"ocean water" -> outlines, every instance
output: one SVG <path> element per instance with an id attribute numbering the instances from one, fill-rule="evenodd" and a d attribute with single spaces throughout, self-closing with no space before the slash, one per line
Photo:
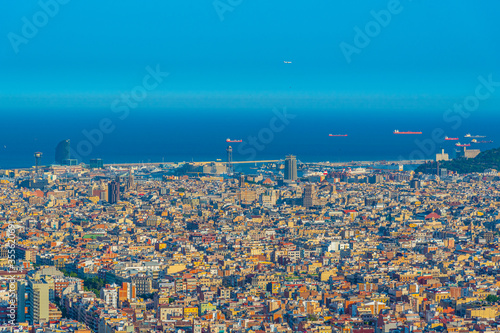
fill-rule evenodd
<path id="1" fill-rule="evenodd" d="M 461 143 L 471 142 L 463 136 L 467 133 L 488 136 L 484 140 L 494 140 L 492 144 L 474 144 L 469 148 L 491 149 L 499 146 L 500 136 L 498 129 L 500 115 L 477 112 L 466 119 L 443 120 L 443 110 L 421 112 L 413 111 L 357 110 L 299 110 L 287 107 L 287 118 L 283 114 L 283 110 L 279 105 L 276 112 L 271 109 L 245 110 L 131 110 L 129 115 L 120 119 L 120 115 L 109 110 L 43 110 L 3 111 L 0 121 L 0 169 L 33 166 L 34 162 L 33 153 L 37 151 L 43 152 L 42 165 L 53 164 L 56 144 L 63 139 L 70 139 L 74 157 L 78 158 L 80 162 L 88 162 L 90 158 L 102 158 L 105 163 L 207 161 L 219 159 L 226 160 L 226 147 L 233 146 L 233 161 L 245 161 L 282 159 L 288 154 L 295 154 L 298 160 L 305 162 L 330 161 L 391 160 L 434 158 L 434 154 L 442 149 L 454 156 L 456 141 L 442 141 L 443 136 L 458 137 Z M 402 131 L 422 131 L 423 135 L 393 135 L 395 129 Z M 241 139 L 242 143 L 225 143 L 226 138 Z M 329 137 L 329 134 L 348 134 L 348 137 Z"/>

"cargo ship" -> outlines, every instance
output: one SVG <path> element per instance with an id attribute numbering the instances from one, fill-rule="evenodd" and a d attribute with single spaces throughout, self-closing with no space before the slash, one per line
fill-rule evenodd
<path id="1" fill-rule="evenodd" d="M 445 139 L 446 140 L 450 141 L 453 140 L 459 140 L 459 138 L 451 138 L 446 136 Z"/>
<path id="2" fill-rule="evenodd" d="M 484 140 L 478 141 L 475 139 L 471 140 L 471 143 L 479 143 L 477 144 L 486 143 L 493 143 L 493 141 L 491 140 Z"/>
<path id="3" fill-rule="evenodd" d="M 330 137 L 346 137 L 349 135 L 345 134 L 329 134 Z"/>
<path id="4" fill-rule="evenodd" d="M 394 132 L 392 133 L 397 134 L 421 134 L 423 133 L 418 131 L 416 132 L 410 131 L 402 132 L 398 131 L 400 130 L 394 130 Z"/>
<path id="5" fill-rule="evenodd" d="M 457 147 L 468 147 L 471 145 L 469 144 L 462 144 L 459 142 L 455 144 Z"/>
<path id="6" fill-rule="evenodd" d="M 467 134 L 463 137 L 468 138 L 484 138 L 487 136 L 476 135 L 472 135 L 469 133 Z"/>
<path id="7" fill-rule="evenodd" d="M 231 143 L 240 143 L 243 141 L 241 140 L 233 140 L 229 138 L 228 139 L 227 137 L 226 142 Z"/>

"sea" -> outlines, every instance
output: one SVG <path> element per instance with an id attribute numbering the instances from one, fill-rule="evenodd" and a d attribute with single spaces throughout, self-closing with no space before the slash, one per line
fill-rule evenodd
<path id="1" fill-rule="evenodd" d="M 297 109 L 277 105 L 273 108 L 236 110 L 178 109 L 129 110 L 128 114 L 114 112 L 108 109 L 98 110 L 3 110 L 0 119 L 0 169 L 31 167 L 35 163 L 33 152 L 42 152 L 41 166 L 54 164 L 56 146 L 61 140 L 71 139 L 72 157 L 86 163 L 92 158 L 102 158 L 105 163 L 129 163 L 203 161 L 227 160 L 227 147 L 232 146 L 232 160 L 240 161 L 283 160 L 286 155 L 293 154 L 302 162 L 394 161 L 416 159 L 433 159 L 442 148 L 453 157 L 457 148 L 454 141 L 443 141 L 444 136 L 457 137 L 461 143 L 470 143 L 471 139 L 463 137 L 467 134 L 487 136 L 476 140 L 492 140 L 494 143 L 472 144 L 467 148 L 484 150 L 498 147 L 500 143 L 499 114 L 477 112 L 465 118 L 457 114 L 446 114 L 444 110 L 427 111 L 403 110 L 357 110 Z M 402 131 L 422 131 L 421 135 L 393 135 L 395 129 Z M 347 137 L 330 137 L 329 134 L 347 134 Z M 243 142 L 226 143 L 227 138 Z"/>

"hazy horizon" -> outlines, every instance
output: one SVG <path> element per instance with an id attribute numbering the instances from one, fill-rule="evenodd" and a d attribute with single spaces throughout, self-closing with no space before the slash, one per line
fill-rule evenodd
<path id="1" fill-rule="evenodd" d="M 442 147 L 453 149 L 442 137 L 485 132 L 496 143 L 496 128 L 500 118 L 500 46 L 496 41 L 498 3 L 478 3 L 467 1 L 394 0 L 334 3 L 324 0 L 292 4 L 281 0 L 267 1 L 150 2 L 121 1 L 119 5 L 95 1 L 48 0 L 21 2 L 8 0 L 1 3 L 0 55 L 0 164 L 29 163 L 33 151 L 42 150 L 48 159 L 58 141 L 70 138 L 75 146 L 88 148 L 82 159 L 96 157 L 146 159 L 164 156 L 223 157 L 226 137 L 252 141 L 251 136 L 268 135 L 265 145 L 254 144 L 258 156 L 272 156 L 291 152 L 307 155 L 312 159 L 387 158 L 422 154 L 429 158 Z M 268 131 L 276 108 L 296 113 L 298 117 L 277 130 Z M 421 137 L 394 138 L 393 129 L 425 131 Z M 327 140 L 331 131 L 351 134 L 347 140 Z M 89 146 L 85 132 L 102 131 Z M 240 148 L 240 158 L 256 155 Z M 433 130 L 442 130 L 440 138 L 433 137 Z"/>

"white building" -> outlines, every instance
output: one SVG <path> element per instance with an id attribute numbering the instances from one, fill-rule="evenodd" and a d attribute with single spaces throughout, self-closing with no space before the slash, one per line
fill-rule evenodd
<path id="1" fill-rule="evenodd" d="M 108 305 L 114 308 L 118 308 L 118 287 L 115 283 L 111 285 L 107 285 L 100 290 L 100 298 Z"/>
<path id="2" fill-rule="evenodd" d="M 445 150 L 443 148 L 442 151 L 443 152 L 436 154 L 436 162 L 443 161 L 448 161 L 449 159 L 449 155 L 443 151 Z"/>
<path id="3" fill-rule="evenodd" d="M 345 250 L 350 248 L 349 244 L 347 243 L 335 240 L 333 241 L 332 241 L 328 247 L 328 252 L 337 252 L 341 250 Z"/>

